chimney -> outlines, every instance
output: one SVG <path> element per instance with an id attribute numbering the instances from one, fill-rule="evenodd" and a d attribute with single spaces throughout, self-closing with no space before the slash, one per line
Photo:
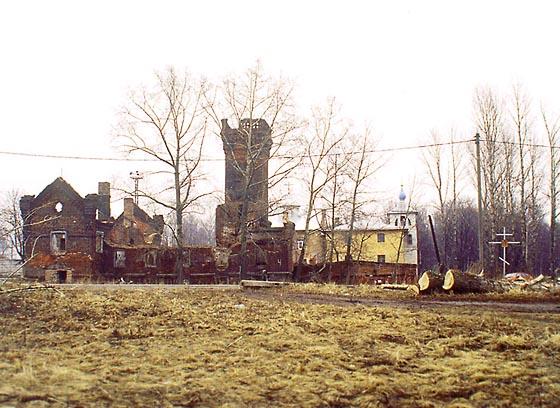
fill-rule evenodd
<path id="1" fill-rule="evenodd" d="M 35 197 L 34 195 L 25 195 L 21 197 L 20 202 L 20 208 L 23 220 L 24 220 L 24 225 L 28 223 L 27 219 L 31 212 L 31 209 L 32 203 Z"/>
<path id="2" fill-rule="evenodd" d="M 91 220 L 95 220 L 98 203 L 98 195 L 96 194 L 88 194 L 84 199 L 84 215 L 90 219 Z"/>
<path id="3" fill-rule="evenodd" d="M 124 209 L 123 213 L 124 217 L 124 223 L 125 227 L 131 226 L 132 225 L 134 209 L 134 201 L 132 197 L 126 197 L 128 198 L 124 198 Z"/>
<path id="4" fill-rule="evenodd" d="M 155 226 L 155 228 L 158 233 L 162 234 L 164 229 L 164 220 L 163 215 L 155 215 L 154 214 L 153 219 Z"/>
<path id="5" fill-rule="evenodd" d="M 108 221 L 111 215 L 110 204 L 110 182 L 98 182 L 98 220 L 103 221 Z"/>
<path id="6" fill-rule="evenodd" d="M 229 125 L 228 124 L 228 119 L 221 119 L 221 123 L 222 131 L 227 129 L 231 129 Z"/>

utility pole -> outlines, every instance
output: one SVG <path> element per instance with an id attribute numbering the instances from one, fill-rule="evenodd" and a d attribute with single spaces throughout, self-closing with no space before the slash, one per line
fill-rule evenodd
<path id="1" fill-rule="evenodd" d="M 482 271 L 484 269 L 484 257 L 483 232 L 483 219 L 482 196 L 481 169 L 480 142 L 480 136 L 478 131 L 475 136 L 476 154 L 477 176 L 477 182 L 478 204 L 478 241 L 479 263 Z"/>

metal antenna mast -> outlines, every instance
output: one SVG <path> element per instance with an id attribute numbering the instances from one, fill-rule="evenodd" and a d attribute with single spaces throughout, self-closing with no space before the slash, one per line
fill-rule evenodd
<path id="1" fill-rule="evenodd" d="M 139 181 L 143 179 L 144 178 L 142 174 L 138 171 L 133 171 L 131 172 L 130 173 L 130 178 L 135 181 L 134 182 L 135 186 L 134 193 L 134 201 L 136 205 L 138 205 L 139 191 Z"/>

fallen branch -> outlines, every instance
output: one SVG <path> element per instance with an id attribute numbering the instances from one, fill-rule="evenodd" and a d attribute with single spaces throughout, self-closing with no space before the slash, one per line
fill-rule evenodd
<path id="1" fill-rule="evenodd" d="M 0 294 L 6 294 L 24 291 L 42 290 L 51 289 L 55 291 L 63 296 L 65 296 L 62 292 L 53 286 L 43 284 L 42 286 L 30 286 L 23 288 L 17 288 L 5 290 L 0 290 Z"/>
<path id="2" fill-rule="evenodd" d="M 0 286 L 4 285 L 7 281 L 11 278 L 20 270 L 30 261 L 36 256 L 34 255 L 24 262 L 7 276 L 1 284 L 0 282 Z"/>
<path id="3" fill-rule="evenodd" d="M 274 281 L 269 281 L 247 280 L 241 280 L 240 283 L 240 287 L 243 288 L 264 288 L 275 287 L 286 286 L 290 284 L 290 282 Z"/>
<path id="4" fill-rule="evenodd" d="M 243 335 L 239 337 L 224 347 L 227 349 L 228 348 L 242 339 L 244 337 Z"/>
<path id="5" fill-rule="evenodd" d="M 419 294 L 419 290 L 417 285 L 401 284 L 382 284 L 381 283 L 380 288 L 384 290 L 395 290 L 410 291 L 416 294 L 417 295 Z"/>

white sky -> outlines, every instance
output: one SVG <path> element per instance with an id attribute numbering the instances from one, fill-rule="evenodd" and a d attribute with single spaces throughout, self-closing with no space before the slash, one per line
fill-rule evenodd
<path id="1" fill-rule="evenodd" d="M 506 92 L 514 82 L 522 82 L 538 106 L 541 101 L 552 107 L 560 108 L 560 59 L 558 45 L 560 37 L 560 3 L 553 1 L 294 1 L 271 2 L 255 1 L 1 1 L 0 5 L 0 151 L 8 151 L 86 156 L 116 156 L 110 134 L 118 107 L 124 103 L 127 89 L 152 79 L 154 71 L 172 65 L 211 77 L 245 70 L 259 58 L 269 74 L 281 73 L 296 80 L 301 109 L 323 101 L 328 96 L 335 96 L 354 123 L 370 122 L 384 147 L 409 145 L 424 141 L 431 128 L 457 128 L 458 139 L 472 137 L 472 95 L 476 86 L 489 85 Z M 0 191 L 15 188 L 33 195 L 61 174 L 83 195 L 96 191 L 98 180 L 126 179 L 130 170 L 143 170 L 137 165 L 14 157 L 0 154 Z M 420 167 L 409 162 L 420 153 L 392 156 L 393 166 L 382 179 L 398 191 L 400 182 L 409 183 Z"/>

